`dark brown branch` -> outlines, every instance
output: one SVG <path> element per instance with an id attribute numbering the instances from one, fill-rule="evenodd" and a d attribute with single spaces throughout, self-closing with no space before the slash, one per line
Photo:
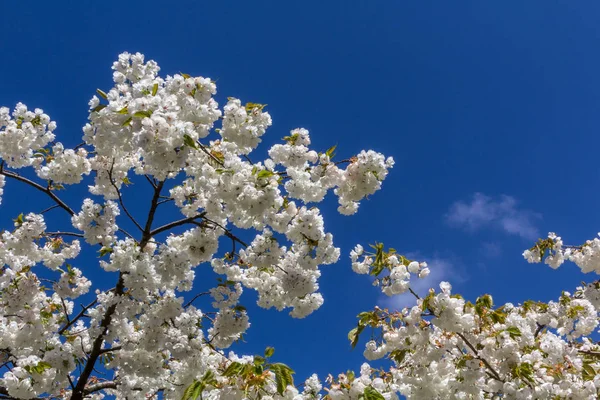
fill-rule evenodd
<path id="1" fill-rule="evenodd" d="M 89 379 L 91 374 L 94 370 L 94 366 L 101 354 L 104 338 L 112 321 L 112 318 L 119 302 L 115 302 L 110 306 L 107 309 L 100 324 L 102 331 L 95 339 L 92 346 L 92 350 L 73 390 L 71 398 L 73 400 L 82 400 L 84 396 L 85 387 Z M 125 289 L 124 284 L 123 274 L 121 273 L 115 289 L 115 295 L 118 296 L 122 295 Z"/>
<path id="2" fill-rule="evenodd" d="M 188 302 L 183 306 L 184 309 L 188 307 L 198 298 L 204 295 L 210 294 L 210 292 L 203 292 L 196 295 Z"/>
<path id="3" fill-rule="evenodd" d="M 497 371 L 496 371 L 486 359 L 480 356 L 476 348 L 468 341 L 464 335 L 458 332 L 456 332 L 456 333 L 465 343 L 473 352 L 477 358 L 478 359 L 482 361 L 491 372 L 498 381 L 504 382 L 501 378 Z"/>
<path id="4" fill-rule="evenodd" d="M 67 321 L 67 324 L 71 324 L 71 322 L 69 316 L 67 307 L 65 302 L 63 298 L 62 297 L 60 298 L 63 306 L 65 317 Z"/>
<path id="5" fill-rule="evenodd" d="M 175 201 L 174 200 L 173 198 L 168 198 L 166 199 L 165 199 L 157 203 L 157 205 L 163 204 L 171 201 Z"/>
<path id="6" fill-rule="evenodd" d="M 114 158 L 110 169 L 108 172 L 109 181 L 116 191 L 117 193 L 119 202 L 124 211 L 129 218 L 139 230 L 143 232 L 143 230 L 141 226 L 130 213 L 126 207 L 123 200 L 121 193 L 119 189 L 116 185 L 112 176 L 113 172 L 114 162 Z"/>
<path id="7" fill-rule="evenodd" d="M 151 180 L 149 176 L 147 175 L 148 174 L 144 175 L 147 180 L 152 186 L 156 191 L 157 187 L 157 186 L 155 182 Z"/>
<path id="8" fill-rule="evenodd" d="M 158 204 L 161 194 L 162 189 L 166 181 L 160 181 L 156 186 L 152 200 L 151 205 L 148 216 L 145 226 L 143 230 L 143 236 L 140 242 L 140 248 L 143 250 L 147 244 L 154 235 L 152 230 L 152 226 Z"/>
<path id="9" fill-rule="evenodd" d="M 79 233 L 69 232 L 62 232 L 58 231 L 60 232 L 46 232 L 45 235 L 50 236 L 72 236 L 82 238 L 84 238 L 84 235 Z"/>
<path id="10" fill-rule="evenodd" d="M 202 218 L 206 215 L 206 211 L 201 213 L 195 216 L 186 218 L 169 223 L 158 228 L 157 228 L 149 233 L 151 237 L 163 232 L 171 229 L 178 226 L 193 222 L 197 219 Z"/>
<path id="11" fill-rule="evenodd" d="M 43 214 L 56 208 L 61 207 L 57 204 L 54 205 L 49 207 L 40 212 L 39 214 Z"/>
<path id="12" fill-rule="evenodd" d="M 126 235 L 127 236 L 132 239 L 136 239 L 132 235 L 125 230 L 121 228 L 119 228 L 119 231 Z"/>
<path id="13" fill-rule="evenodd" d="M 5 176 L 25 183 L 46 194 L 53 200 L 62 208 L 72 216 L 75 215 L 74 211 L 59 198 L 48 188 L 40 185 L 13 172 L 5 170 L 1 164 L 0 166 L 0 174 Z"/>
<path id="14" fill-rule="evenodd" d="M 103 354 L 108 353 L 113 351 L 117 351 L 121 350 L 122 347 L 120 346 L 114 346 L 114 347 L 102 349 L 100 352 L 100 354 Z"/>
<path id="15" fill-rule="evenodd" d="M 420 296 L 418 294 L 414 292 L 412 288 L 409 287 L 409 291 L 417 298 L 415 299 L 420 299 Z"/>
<path id="16" fill-rule="evenodd" d="M 102 331 L 96 338 L 93 343 L 91 352 L 82 371 L 81 372 L 74 390 L 70 400 L 82 400 L 86 392 L 86 385 L 94 369 L 95 364 L 102 353 L 102 347 L 105 336 L 112 321 L 112 319 L 119 302 L 117 301 L 110 305 L 106 310 L 100 324 Z M 155 215 L 160 194 L 165 182 L 161 181 L 156 186 L 152 200 L 148 216 L 139 245 L 142 252 L 153 236 L 151 228 Z M 124 273 L 120 273 L 119 280 L 115 288 L 115 296 L 121 296 L 124 292 L 125 288 L 124 283 Z"/>
<path id="17" fill-rule="evenodd" d="M 92 307 L 96 304 L 97 300 L 95 300 L 86 306 L 82 306 L 82 310 L 71 320 L 66 323 L 63 327 L 59 329 L 57 333 L 60 335 L 62 334 L 68 329 L 78 320 L 83 316 L 88 309 Z"/>
<path id="18" fill-rule="evenodd" d="M 218 223 L 209 219 L 205 218 L 204 218 L 206 221 L 211 223 L 220 228 L 224 231 L 226 236 L 233 240 L 237 241 L 240 244 L 245 247 L 249 246 L 243 241 L 236 236 L 231 233 L 231 231 L 226 228 Z"/>
<path id="19" fill-rule="evenodd" d="M 221 166 L 224 166 L 224 163 L 209 152 L 203 144 L 199 142 L 197 142 L 197 143 L 202 151 L 206 154 L 213 160 L 218 164 Z"/>
<path id="20" fill-rule="evenodd" d="M 545 327 L 546 326 L 538 323 L 537 326 L 537 328 L 534 334 L 534 338 L 538 338 L 537 337 L 540 333 Z"/>

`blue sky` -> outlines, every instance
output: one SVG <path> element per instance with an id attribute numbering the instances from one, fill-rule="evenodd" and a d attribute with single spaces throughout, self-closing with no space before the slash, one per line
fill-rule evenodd
<path id="1" fill-rule="evenodd" d="M 87 102 L 96 89 L 111 86 L 111 63 L 122 51 L 141 52 L 158 62 L 164 74 L 183 72 L 217 79 L 219 103 L 229 96 L 266 104 L 275 122 L 264 138 L 267 145 L 277 141 L 294 127 L 310 129 L 315 147 L 323 150 L 338 143 L 338 155 L 349 156 L 369 147 L 394 157 L 397 161 L 382 190 L 361 205 L 360 213 L 349 218 L 334 214 L 335 201 L 327 201 L 323 211 L 328 230 L 332 232 L 343 253 L 340 263 L 324 268 L 321 283 L 326 305 L 306 320 L 293 320 L 285 314 L 249 308 L 252 326 L 239 352 L 258 353 L 268 345 L 276 346 L 276 359 L 289 363 L 303 377 L 360 367 L 362 350 L 351 352 L 345 337 L 358 312 L 386 302 L 364 276 L 353 275 L 347 255 L 354 244 L 380 241 L 432 264 L 432 281 L 447 279 L 468 298 L 490 292 L 498 302 L 518 302 L 529 298 L 548 300 L 594 276 L 582 276 L 572 264 L 557 270 L 525 263 L 520 254 L 539 236 L 553 230 L 574 245 L 594 236 L 600 223 L 597 207 L 600 87 L 600 4 L 592 1 L 421 2 L 332 0 L 328 1 L 180 1 L 173 3 L 151 1 L 53 2 L 3 1 L 0 5 L 0 105 L 12 107 L 18 101 L 44 109 L 58 124 L 59 139 L 68 145 L 78 144 L 87 115 Z M 21 211 L 39 211 L 39 195 L 9 181 L 0 214 L 2 227 Z M 82 266 L 94 279 L 98 267 Z M 248 292 L 244 303 L 251 306 L 255 298 Z M 408 304 L 409 299 L 399 298 L 393 304 Z M 81 191 L 66 195 L 76 199 Z"/>

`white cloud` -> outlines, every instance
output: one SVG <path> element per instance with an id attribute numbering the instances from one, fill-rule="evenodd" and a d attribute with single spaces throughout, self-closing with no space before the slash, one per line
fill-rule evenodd
<path id="1" fill-rule="evenodd" d="M 454 285 L 464 281 L 464 277 L 459 273 L 450 260 L 442 258 L 436 257 L 428 259 L 418 255 L 407 254 L 406 257 L 419 261 L 426 261 L 431 272 L 426 278 L 420 279 L 414 276 L 411 276 L 410 286 L 413 291 L 422 297 L 426 296 L 430 288 L 434 288 L 436 292 L 439 291 L 439 283 L 443 281 L 447 281 Z M 412 293 L 408 292 L 400 295 L 388 296 L 382 294 L 379 300 L 381 306 L 399 310 L 405 307 L 412 307 L 416 305 L 416 299 Z"/>
<path id="2" fill-rule="evenodd" d="M 445 217 L 448 224 L 460 228 L 473 232 L 481 229 L 490 227 L 502 230 L 509 234 L 516 235 L 528 240 L 536 240 L 539 236 L 539 232 L 534 222 L 542 216 L 528 210 L 519 209 L 516 199 L 510 196 L 502 195 L 497 198 L 493 198 L 480 193 L 475 193 L 470 203 L 462 201 L 458 201 L 453 204 Z"/>

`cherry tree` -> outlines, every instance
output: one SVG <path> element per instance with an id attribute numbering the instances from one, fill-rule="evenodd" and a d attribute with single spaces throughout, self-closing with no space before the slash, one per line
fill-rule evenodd
<path id="1" fill-rule="evenodd" d="M 260 307 L 288 310 L 292 318 L 305 318 L 324 303 L 318 285 L 321 266 L 337 262 L 340 256 L 317 205 L 331 192 L 338 200 L 341 215 L 356 214 L 361 200 L 379 190 L 394 161 L 372 150 L 343 159 L 336 159 L 333 148 L 320 152 L 311 149 L 309 131 L 298 127 L 269 149 L 265 161 L 251 160 L 272 120 L 264 105 L 230 98 L 221 109 L 215 100 L 216 86 L 212 79 L 181 74 L 160 78 L 158 65 L 139 54 L 122 53 L 113 65 L 114 86 L 91 97 L 89 121 L 83 128 L 83 143 L 68 149 L 55 137 L 56 124 L 40 109 L 31 110 L 19 102 L 14 109 L 0 108 L 0 196 L 10 196 L 12 185 L 29 185 L 53 203 L 48 209 L 15 215 L 14 226 L 1 233 L 0 253 L 0 398 L 13 399 L 153 398 L 194 399 L 366 399 L 500 399 L 594 399 L 598 397 L 600 349 L 591 337 L 598 324 L 600 284 L 596 282 L 562 294 L 557 302 L 494 306 L 491 296 L 483 295 L 472 303 L 453 293 L 449 282 L 420 295 L 411 289 L 410 280 L 429 275 L 427 263 L 411 260 L 377 243 L 367 252 L 360 244 L 349 254 L 354 272 L 371 275 L 386 296 L 412 292 L 416 305 L 400 310 L 375 309 L 358 314 L 358 325 L 347 335 L 354 347 L 365 330 L 373 330 L 363 354 L 368 360 L 388 358 L 387 368 L 377 369 L 364 362 L 359 372 L 308 378 L 303 384 L 294 383 L 292 367 L 273 360 L 274 349 L 268 348 L 260 355 L 238 355 L 227 349 L 248 330 L 250 317 L 239 301 L 244 289 L 256 290 Z M 586 271 L 600 272 L 600 239 L 568 247 L 553 233 L 523 254 L 530 263 L 544 261 L 554 268 L 569 259 Z M 75 264 L 85 248 L 94 248 L 106 280 L 115 279 L 111 289 L 100 291 Z M 149 185 L 145 219 L 139 221 L 125 197 L 132 183 Z M 208 266 L 222 278 L 212 287 L 195 287 L 195 267 Z M 89 184 L 88 197 L 80 199 L 68 194 L 70 186 Z M 71 229 L 52 227 L 56 218 L 44 218 L 49 213 L 62 213 Z M 211 309 L 200 309 L 196 300 L 203 295 L 212 297 Z M 160 214 L 173 215 L 174 208 L 180 217 L 158 225 Z M 91 303 L 75 306 L 82 297 L 93 297 Z"/>

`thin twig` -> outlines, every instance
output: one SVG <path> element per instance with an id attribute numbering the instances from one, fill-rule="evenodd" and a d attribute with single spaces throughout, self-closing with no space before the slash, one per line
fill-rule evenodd
<path id="1" fill-rule="evenodd" d="M 158 202 L 157 205 L 159 205 L 172 201 L 176 200 L 172 198 L 168 198 L 164 200 Z"/>
<path id="2" fill-rule="evenodd" d="M 157 186 L 155 182 L 154 183 L 146 173 L 145 175 L 144 175 L 147 180 L 152 186 L 156 191 L 157 187 Z"/>
<path id="3" fill-rule="evenodd" d="M 50 236 L 72 236 L 82 238 L 84 238 L 84 235 L 79 233 L 69 232 L 63 232 L 57 231 L 59 232 L 46 232 L 45 235 Z"/>
<path id="4" fill-rule="evenodd" d="M 210 292 L 203 292 L 201 293 L 200 293 L 195 296 L 188 302 L 183 306 L 184 309 L 188 307 L 198 298 L 204 295 L 210 294 Z"/>
<path id="5" fill-rule="evenodd" d="M 122 346 L 113 346 L 115 347 L 107 348 L 100 350 L 100 354 L 103 354 L 108 353 L 113 351 L 117 351 L 122 349 Z"/>
<path id="6" fill-rule="evenodd" d="M 58 207 L 60 207 L 59 204 L 55 204 L 55 205 L 49 207 L 40 212 L 39 214 L 43 214 L 49 211 Z"/>
<path id="7" fill-rule="evenodd" d="M 195 216 L 186 218 L 169 223 L 153 230 L 150 233 L 151 236 L 154 236 L 158 234 L 171 229 L 178 226 L 193 222 L 197 219 L 202 218 L 206 215 L 206 211 L 201 213 Z"/>
<path id="8" fill-rule="evenodd" d="M 119 231 L 126 235 L 127 236 L 132 239 L 136 239 L 132 235 L 125 230 L 121 228 L 119 228 Z"/>
<path id="9" fill-rule="evenodd" d="M 220 224 L 207 218 L 203 218 L 208 222 L 211 223 L 220 228 L 225 232 L 225 235 L 231 239 L 236 241 L 245 247 L 249 246 L 243 241 L 236 236 L 231 233 L 232 232 Z"/>
<path id="10" fill-rule="evenodd" d="M 66 211 L 72 216 L 76 213 L 48 188 L 46 188 L 32 181 L 13 172 L 5 170 L 3 167 L 3 164 L 0 164 L 0 174 L 5 176 L 25 183 L 46 194 L 53 200 L 62 208 Z"/>
<path id="11" fill-rule="evenodd" d="M 69 324 L 71 323 L 70 320 L 67 307 L 66 308 L 66 304 L 63 298 L 61 296 L 61 300 L 63 307 L 64 311 L 67 322 L 67 324 Z"/>
<path id="12" fill-rule="evenodd" d="M 80 312 L 75 318 L 70 321 L 67 322 L 63 327 L 59 329 L 57 333 L 60 335 L 63 333 L 71 326 L 80 318 L 84 315 L 87 310 L 92 307 L 96 304 L 97 300 L 95 300 L 86 306 L 82 306 L 82 310 Z"/>
<path id="13" fill-rule="evenodd" d="M 224 166 L 224 163 L 213 155 L 213 154 L 209 152 L 203 144 L 199 142 L 197 142 L 197 143 L 202 151 L 206 154 L 218 164 L 221 166 Z"/>
<path id="14" fill-rule="evenodd" d="M 114 158 L 110 169 L 108 172 L 109 180 L 112 186 L 113 186 L 117 193 L 119 202 L 124 211 L 129 218 L 139 230 L 143 232 L 143 228 L 141 226 L 134 218 L 130 213 L 126 207 L 122 198 L 121 192 L 114 181 L 112 176 L 115 159 L 114 161 Z"/>

